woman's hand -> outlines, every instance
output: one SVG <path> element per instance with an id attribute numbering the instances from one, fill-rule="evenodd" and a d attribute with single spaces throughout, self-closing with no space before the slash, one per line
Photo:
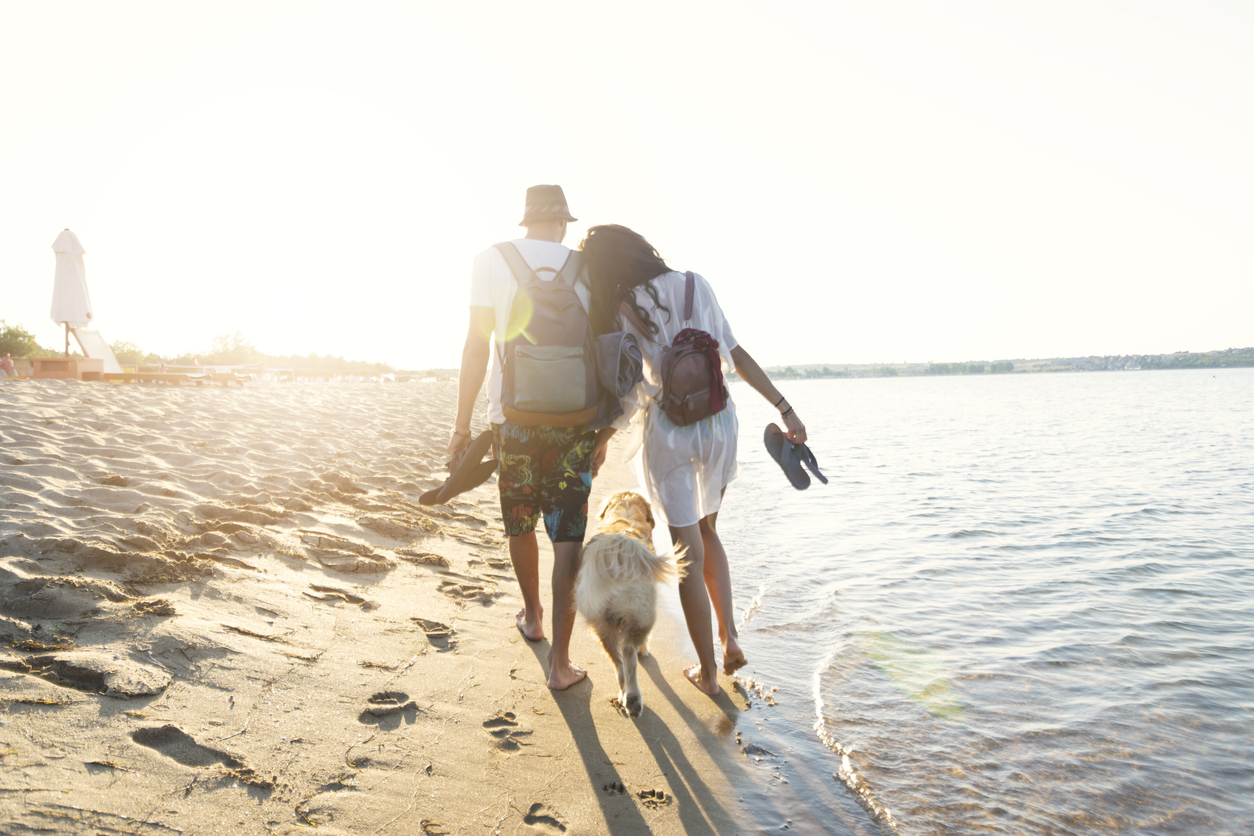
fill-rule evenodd
<path id="1" fill-rule="evenodd" d="M 730 351 L 734 362 L 736 373 L 778 410 L 783 408 L 786 414 L 781 414 L 781 422 L 785 425 L 787 438 L 794 444 L 805 443 L 807 436 L 805 427 L 786 400 L 771 382 L 768 376 L 742 345 L 738 345 Z"/>
<path id="2" fill-rule="evenodd" d="M 590 464 L 592 477 L 596 478 L 607 457 L 609 439 L 616 433 L 615 427 L 608 427 L 597 431 L 595 438 Z"/>
<path id="3" fill-rule="evenodd" d="M 590 465 L 592 478 L 596 478 L 607 457 L 608 447 L 608 441 L 603 443 L 597 443 L 593 448 Z"/>
<path id="4" fill-rule="evenodd" d="M 807 438 L 806 428 L 797 415 L 795 411 L 791 411 L 782 419 L 787 431 L 786 435 L 789 441 L 795 444 L 802 444 L 806 442 Z"/>

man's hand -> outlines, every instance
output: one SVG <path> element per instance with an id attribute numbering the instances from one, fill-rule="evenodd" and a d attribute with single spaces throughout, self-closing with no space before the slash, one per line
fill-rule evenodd
<path id="1" fill-rule="evenodd" d="M 451 436 L 446 452 L 449 457 L 447 468 L 450 472 L 455 469 L 471 442 L 471 437 L 469 431 L 459 432 L 455 431 Z"/>
<path id="2" fill-rule="evenodd" d="M 454 423 L 455 431 L 448 444 L 447 451 L 450 458 L 448 465 L 450 472 L 457 464 L 472 440 L 470 426 L 475 404 L 483 384 L 490 357 L 489 341 L 493 327 L 493 308 L 472 306 L 470 310 L 470 318 L 459 371 L 457 411 Z"/>

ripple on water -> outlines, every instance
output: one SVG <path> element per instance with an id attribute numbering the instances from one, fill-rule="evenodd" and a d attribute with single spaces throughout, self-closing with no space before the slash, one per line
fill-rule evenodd
<path id="1" fill-rule="evenodd" d="M 757 675 L 784 687 L 802 669 L 812 672 L 810 708 L 782 698 L 775 712 L 813 730 L 831 753 L 830 770 L 889 833 L 912 834 L 966 833 L 1239 833 L 1254 816 L 1254 764 L 1248 754 L 1254 733 L 1254 627 L 1248 611 L 1254 596 L 1254 421 L 1254 370 L 1229 370 L 1214 377 L 1184 372 L 791 383 L 790 400 L 809 418 L 810 443 L 833 482 L 799 494 L 778 483 L 778 468 L 754 445 L 741 447 L 742 475 L 729 491 L 719 523 L 730 554 L 737 602 L 753 602 L 740 634 Z M 767 422 L 772 414 L 735 390 L 742 425 Z"/>

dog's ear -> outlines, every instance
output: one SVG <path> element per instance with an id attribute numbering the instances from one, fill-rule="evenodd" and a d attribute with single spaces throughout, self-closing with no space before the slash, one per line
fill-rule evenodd
<path id="1" fill-rule="evenodd" d="M 650 526 L 655 526 L 655 521 L 651 509 L 651 505 L 645 501 L 644 506 L 646 510 L 647 521 Z"/>
<path id="2" fill-rule="evenodd" d="M 598 517 L 599 520 L 604 520 L 607 512 L 608 512 L 613 497 L 611 497 L 606 499 L 603 503 L 600 511 Z"/>

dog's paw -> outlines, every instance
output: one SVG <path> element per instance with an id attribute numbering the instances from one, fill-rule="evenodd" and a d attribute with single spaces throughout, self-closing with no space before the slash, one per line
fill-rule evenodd
<path id="1" fill-rule="evenodd" d="M 629 716 L 634 719 L 639 717 L 642 711 L 643 705 L 642 696 L 638 693 L 625 695 L 623 702 Z"/>

